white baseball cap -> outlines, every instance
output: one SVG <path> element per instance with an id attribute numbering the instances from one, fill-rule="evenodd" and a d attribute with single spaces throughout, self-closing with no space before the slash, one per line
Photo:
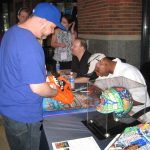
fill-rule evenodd
<path id="1" fill-rule="evenodd" d="M 96 54 L 92 54 L 90 58 L 88 60 L 89 67 L 88 74 L 93 72 L 98 61 L 104 58 L 105 57 L 106 57 L 104 54 L 100 53 L 94 53 Z"/>

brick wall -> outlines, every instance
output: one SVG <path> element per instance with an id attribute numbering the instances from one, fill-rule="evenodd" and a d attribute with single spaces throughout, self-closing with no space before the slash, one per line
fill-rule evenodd
<path id="1" fill-rule="evenodd" d="M 78 28 L 79 34 L 108 35 L 138 35 L 140 34 L 141 26 L 141 20 L 142 14 L 141 16 L 142 5 L 141 7 L 142 0 L 91 0 L 78 0 Z"/>

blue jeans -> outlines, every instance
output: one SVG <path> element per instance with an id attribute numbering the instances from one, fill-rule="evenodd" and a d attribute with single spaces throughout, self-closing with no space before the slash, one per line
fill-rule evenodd
<path id="1" fill-rule="evenodd" d="M 16 121 L 13 120 L 7 117 L 3 116 L 5 130 L 7 139 L 11 150 L 39 150 L 40 143 L 41 131 L 42 127 L 42 123 L 41 121 L 34 123 L 24 123 Z"/>

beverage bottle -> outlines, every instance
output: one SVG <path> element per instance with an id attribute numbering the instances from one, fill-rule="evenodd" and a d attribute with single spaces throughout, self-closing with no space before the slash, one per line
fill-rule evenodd
<path id="1" fill-rule="evenodd" d="M 59 73 L 60 71 L 60 64 L 58 60 L 56 63 L 56 72 Z"/>
<path id="2" fill-rule="evenodd" d="M 75 88 L 75 84 L 74 79 L 73 72 L 70 72 L 70 76 L 69 80 L 71 87 L 71 89 L 74 89 Z"/>

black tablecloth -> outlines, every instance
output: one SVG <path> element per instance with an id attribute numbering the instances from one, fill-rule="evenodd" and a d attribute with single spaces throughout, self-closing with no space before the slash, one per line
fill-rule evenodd
<path id="1" fill-rule="evenodd" d="M 46 137 L 42 136 L 42 143 L 44 143 L 41 149 L 48 150 L 53 150 L 52 146 L 52 142 L 56 142 L 61 141 L 74 139 L 86 137 L 93 136 L 100 148 L 103 150 L 112 139 L 110 138 L 109 138 L 106 140 L 100 140 L 95 137 L 91 131 L 80 121 L 88 119 L 87 118 L 87 113 L 82 113 L 78 114 L 70 114 L 59 116 L 54 116 L 48 117 L 44 119 L 43 127 L 45 135 L 45 136 Z M 96 112 L 90 112 L 93 113 L 95 115 Z"/>

